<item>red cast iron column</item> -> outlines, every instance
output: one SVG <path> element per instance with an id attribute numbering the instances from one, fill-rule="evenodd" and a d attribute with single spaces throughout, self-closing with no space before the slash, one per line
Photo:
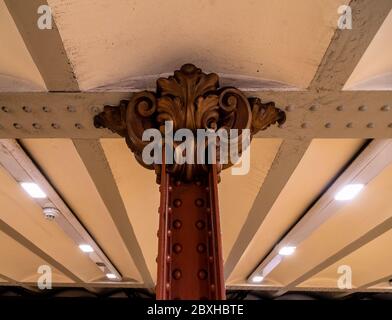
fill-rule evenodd
<path id="1" fill-rule="evenodd" d="M 159 232 L 157 299 L 165 300 L 169 299 L 208 300 L 225 299 L 221 242 L 221 237 L 217 188 L 217 174 L 216 165 L 211 165 L 208 173 L 195 177 L 194 181 L 189 182 L 174 178 L 163 169 L 161 175 L 161 184 L 160 188 L 161 194 Z"/>

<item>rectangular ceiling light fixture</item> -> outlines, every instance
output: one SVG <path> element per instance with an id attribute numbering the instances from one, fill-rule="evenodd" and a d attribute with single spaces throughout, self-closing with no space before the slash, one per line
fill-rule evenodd
<path id="1" fill-rule="evenodd" d="M 294 246 L 286 246 L 282 247 L 279 251 L 279 255 L 286 256 L 292 255 L 295 251 L 296 247 Z"/>
<path id="2" fill-rule="evenodd" d="M 262 276 L 255 276 L 252 278 L 252 282 L 257 283 L 261 283 L 264 279 L 264 277 Z"/>
<path id="3" fill-rule="evenodd" d="M 340 201 L 346 201 L 351 200 L 357 196 L 363 188 L 364 186 L 364 184 L 349 184 L 345 186 L 335 195 L 335 200 Z"/>
<path id="4" fill-rule="evenodd" d="M 113 280 L 113 279 L 117 279 L 117 276 L 116 275 L 111 273 L 107 273 L 106 276 L 107 278 Z"/>
<path id="5" fill-rule="evenodd" d="M 33 198 L 42 199 L 42 198 L 46 198 L 47 196 L 43 190 L 35 183 L 31 182 L 22 182 L 20 184 L 25 191 Z"/>
<path id="6" fill-rule="evenodd" d="M 90 245 L 86 244 L 82 244 L 80 245 L 79 246 L 80 250 L 86 253 L 90 253 L 94 252 L 93 248 Z"/>

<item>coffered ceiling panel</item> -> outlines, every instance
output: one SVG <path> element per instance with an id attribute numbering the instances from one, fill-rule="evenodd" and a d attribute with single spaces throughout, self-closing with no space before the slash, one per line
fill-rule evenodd
<path id="1" fill-rule="evenodd" d="M 388 250 L 392 242 L 392 231 L 389 231 L 352 253 L 337 262 L 316 275 L 312 279 L 301 284 L 300 286 L 307 287 L 315 286 L 318 287 L 323 287 L 327 281 L 331 286 L 336 287 L 338 279 L 344 274 L 342 272 L 338 273 L 340 267 L 350 268 L 352 280 L 352 286 L 355 288 L 368 285 L 378 279 L 382 279 L 386 277 L 392 277 L 392 257 L 391 250 Z M 321 284 L 320 279 L 325 279 Z M 376 285 L 376 287 L 381 287 L 380 285 Z"/>
<path id="2" fill-rule="evenodd" d="M 4 233 L 0 231 L 0 255 L 1 259 L 0 270 L 0 277 L 3 275 L 15 281 L 28 282 L 36 282 L 42 274 L 38 272 L 39 266 L 47 266 L 48 263 L 35 255 L 27 248 L 23 246 Z M 52 267 L 52 278 L 53 282 L 65 282 L 72 283 L 73 281 L 68 278 Z"/>

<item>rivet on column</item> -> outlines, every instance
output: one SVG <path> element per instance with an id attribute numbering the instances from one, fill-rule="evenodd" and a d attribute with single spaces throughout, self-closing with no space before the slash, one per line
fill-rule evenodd
<path id="1" fill-rule="evenodd" d="M 201 230 L 204 229 L 205 225 L 205 222 L 201 220 L 198 220 L 195 225 L 196 225 L 197 229 Z"/>
<path id="2" fill-rule="evenodd" d="M 197 251 L 200 253 L 202 253 L 206 251 L 206 245 L 202 243 L 199 243 L 197 246 Z"/>
<path id="3" fill-rule="evenodd" d="M 175 280 L 179 280 L 182 276 L 182 274 L 181 270 L 177 269 L 175 269 L 172 274 L 172 275 Z"/>
<path id="4" fill-rule="evenodd" d="M 173 205 L 177 208 L 181 206 L 182 205 L 182 201 L 179 199 L 175 199 L 173 203 Z"/>
<path id="5" fill-rule="evenodd" d="M 205 280 L 207 277 L 207 271 L 203 269 L 200 269 L 198 273 L 198 278 L 201 280 Z"/>
<path id="6" fill-rule="evenodd" d="M 199 198 L 195 200 L 195 205 L 198 207 L 202 207 L 204 204 L 204 200 L 200 198 Z"/>
<path id="7" fill-rule="evenodd" d="M 173 251 L 178 254 L 179 253 L 182 251 L 182 245 L 178 243 L 177 243 L 173 245 Z"/>
<path id="8" fill-rule="evenodd" d="M 182 227 L 182 223 L 181 221 L 177 219 L 177 221 L 176 219 L 173 223 L 173 227 L 176 229 L 180 229 Z"/>

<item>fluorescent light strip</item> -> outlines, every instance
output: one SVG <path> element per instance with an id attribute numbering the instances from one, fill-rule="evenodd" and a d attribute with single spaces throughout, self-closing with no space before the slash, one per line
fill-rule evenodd
<path id="1" fill-rule="evenodd" d="M 116 275 L 111 273 L 108 273 L 107 272 L 106 277 L 111 280 L 117 279 L 117 276 Z"/>
<path id="2" fill-rule="evenodd" d="M 21 182 L 20 184 L 25 191 L 33 198 L 38 199 L 43 199 L 47 197 L 47 196 L 43 190 L 35 183 L 31 182 Z"/>
<path id="3" fill-rule="evenodd" d="M 354 199 L 361 191 L 364 187 L 364 184 L 349 184 L 345 186 L 335 195 L 335 200 L 340 201 L 346 201 Z"/>
<path id="4" fill-rule="evenodd" d="M 264 278 L 275 268 L 280 264 L 284 257 L 278 254 L 266 265 L 262 271 L 262 275 Z"/>
<path id="5" fill-rule="evenodd" d="M 253 276 L 252 281 L 252 282 L 257 283 L 261 283 L 264 279 L 264 277 L 262 276 Z"/>
<path id="6" fill-rule="evenodd" d="M 295 252 L 296 248 L 295 246 L 286 246 L 282 247 L 279 251 L 279 255 L 283 256 L 287 256 L 291 255 Z"/>
<path id="7" fill-rule="evenodd" d="M 90 253 L 94 252 L 93 248 L 90 245 L 86 244 L 80 244 L 79 247 L 82 252 L 86 253 Z"/>

